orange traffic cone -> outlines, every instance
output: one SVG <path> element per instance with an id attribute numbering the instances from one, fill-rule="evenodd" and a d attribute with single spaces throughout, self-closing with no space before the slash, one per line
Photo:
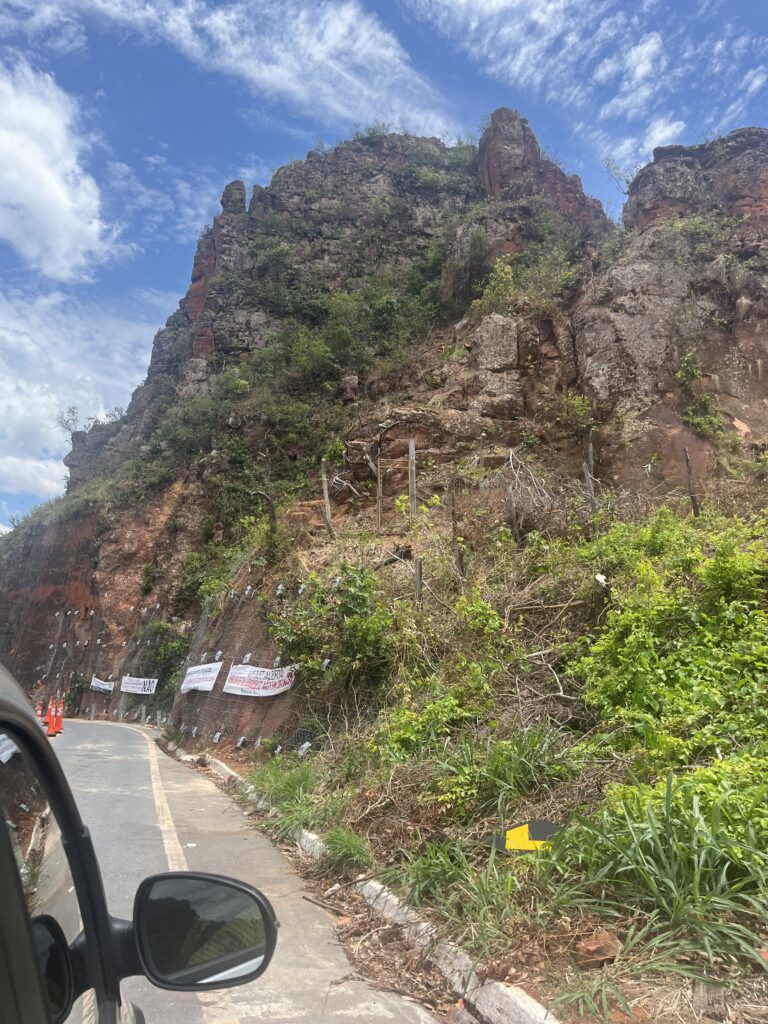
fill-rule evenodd
<path id="1" fill-rule="evenodd" d="M 50 738 L 57 736 L 56 723 L 55 704 L 54 709 L 50 712 L 47 723 L 47 736 Z"/>
<path id="2" fill-rule="evenodd" d="M 58 702 L 58 713 L 56 719 L 56 733 L 58 734 L 63 731 L 63 723 L 64 701 L 62 700 Z"/>
<path id="3" fill-rule="evenodd" d="M 42 719 L 42 702 L 38 700 L 36 707 L 36 715 L 38 719 Z"/>
<path id="4" fill-rule="evenodd" d="M 45 715 L 43 719 L 43 724 L 48 727 L 53 711 L 53 698 L 49 698 L 47 709 Z"/>

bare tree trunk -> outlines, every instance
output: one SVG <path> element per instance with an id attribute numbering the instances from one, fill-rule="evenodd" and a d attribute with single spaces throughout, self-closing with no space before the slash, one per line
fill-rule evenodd
<path id="1" fill-rule="evenodd" d="M 451 512 L 452 534 L 452 550 L 457 571 L 460 577 L 464 577 L 464 564 L 463 551 L 458 542 L 457 500 L 456 487 L 456 481 L 454 476 L 451 488 Z"/>
<path id="2" fill-rule="evenodd" d="M 592 514 L 596 513 L 598 509 L 597 501 L 595 495 L 593 478 L 589 470 L 588 464 L 585 460 L 582 465 L 582 468 L 589 507 Z"/>
<path id="3" fill-rule="evenodd" d="M 324 523 L 331 539 L 335 539 L 335 534 L 332 523 L 328 484 L 326 460 L 322 458 L 321 463 L 321 472 L 323 492 L 323 515 Z"/>
<path id="4" fill-rule="evenodd" d="M 381 531 L 382 525 L 382 500 L 383 492 L 381 459 L 377 460 L 376 475 L 376 520 L 377 530 Z"/>
<path id="5" fill-rule="evenodd" d="M 413 437 L 410 437 L 408 444 L 408 471 L 409 487 L 410 511 L 411 521 L 415 517 L 417 506 L 416 483 L 416 467 L 415 444 Z"/>
<path id="6" fill-rule="evenodd" d="M 692 469 L 688 447 L 684 446 L 684 453 L 686 465 L 688 488 L 692 511 L 694 517 L 698 517 L 701 511 L 699 499 L 695 492 L 694 486 Z"/>
<path id="7" fill-rule="evenodd" d="M 422 601 L 423 571 L 421 558 L 416 558 L 414 562 L 415 588 L 415 602 L 417 607 L 421 606 Z"/>

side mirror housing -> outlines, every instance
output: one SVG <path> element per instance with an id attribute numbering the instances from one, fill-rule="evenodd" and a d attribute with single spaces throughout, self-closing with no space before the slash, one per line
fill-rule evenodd
<path id="1" fill-rule="evenodd" d="M 140 885 L 135 898 L 132 932 L 143 974 L 156 986 L 173 991 L 200 991 L 240 985 L 258 978 L 270 963 L 277 941 L 277 923 L 272 906 L 263 894 L 247 884 L 217 875 L 188 872 L 174 872 L 147 877 Z"/>

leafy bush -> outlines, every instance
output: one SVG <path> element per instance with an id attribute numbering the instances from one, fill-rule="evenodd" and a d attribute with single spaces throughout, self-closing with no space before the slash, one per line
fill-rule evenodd
<path id="1" fill-rule="evenodd" d="M 743 749 L 750 744 L 765 744 L 768 737 L 768 710 L 760 697 L 768 681 L 768 611 L 764 588 L 768 573 L 768 554 L 761 536 L 764 527 L 761 520 L 750 525 L 706 515 L 700 521 L 680 520 L 663 509 L 641 527 L 617 524 L 584 553 L 594 557 L 599 551 L 602 571 L 618 573 L 613 589 L 613 604 L 602 630 L 585 654 L 571 663 L 571 673 L 586 684 L 586 699 L 607 725 L 617 727 L 616 744 L 636 751 L 649 768 L 689 764 Z"/>
<path id="2" fill-rule="evenodd" d="M 675 375 L 676 380 L 680 383 L 684 385 L 690 384 L 693 380 L 699 379 L 702 375 L 701 366 L 699 355 L 696 350 L 689 350 L 683 358 Z"/>
<path id="3" fill-rule="evenodd" d="M 689 398 L 682 415 L 682 420 L 695 432 L 707 440 L 717 440 L 724 434 L 723 418 L 712 396 L 706 393 L 693 395 Z"/>
<path id="4" fill-rule="evenodd" d="M 147 595 L 154 589 L 160 577 L 161 573 L 160 567 L 155 563 L 148 563 L 144 565 L 142 572 L 141 591 L 142 595 Z"/>
<path id="5" fill-rule="evenodd" d="M 157 677 L 158 682 L 155 694 L 146 701 L 149 710 L 170 708 L 176 693 L 176 689 L 189 652 L 189 637 L 179 631 L 169 622 L 154 621 L 147 624 L 138 636 L 138 656 L 132 670 L 140 676 Z"/>
<path id="6" fill-rule="evenodd" d="M 504 624 L 503 620 L 490 603 L 482 599 L 477 591 L 470 600 L 462 595 L 457 601 L 455 607 L 456 612 L 460 619 L 464 621 L 472 631 L 487 637 L 498 635 L 502 631 Z"/>
<path id="7" fill-rule="evenodd" d="M 463 725 L 478 721 L 482 715 L 488 711 L 490 690 L 486 667 L 460 658 L 457 671 L 459 681 L 448 685 L 434 677 L 423 682 L 415 694 L 409 694 L 408 703 L 398 704 L 382 713 L 376 730 L 370 742 L 371 749 L 386 760 L 401 760 L 417 755 L 423 758 L 440 746 Z"/>
<path id="8" fill-rule="evenodd" d="M 533 312 L 552 316 L 561 309 L 563 294 L 574 278 L 574 271 L 566 249 L 563 245 L 552 242 L 532 242 L 509 262 L 503 258 L 497 260 L 489 276 L 481 296 L 472 303 L 473 310 L 484 316 L 493 313 L 508 314 L 520 299 L 527 299 Z"/>
<path id="9" fill-rule="evenodd" d="M 560 401 L 557 417 L 558 422 L 566 429 L 574 433 L 578 436 L 586 432 L 594 423 L 592 404 L 588 396 L 569 391 L 563 394 Z"/>
<path id="10" fill-rule="evenodd" d="M 304 689 L 316 694 L 341 696 L 354 692 L 374 692 L 387 684 L 392 664 L 392 646 L 389 636 L 394 620 L 380 602 L 378 583 L 374 574 L 368 569 L 343 563 L 331 589 L 324 587 L 318 576 L 311 576 L 305 585 L 303 593 L 290 600 L 274 604 L 269 614 L 270 627 L 284 663 L 299 664 Z"/>

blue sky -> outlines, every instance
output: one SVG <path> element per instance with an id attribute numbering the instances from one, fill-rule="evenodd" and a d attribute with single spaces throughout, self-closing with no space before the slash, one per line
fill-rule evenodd
<path id="1" fill-rule="evenodd" d="M 483 118 L 500 105 L 516 107 L 527 117 L 547 153 L 555 157 L 617 216 L 621 199 L 601 165 L 606 156 L 629 168 L 648 159 L 654 145 L 696 142 L 747 124 L 768 125 L 768 2 L 762 0 L 282 0 L 0 0 L 0 531 L 17 515 L 62 490 L 67 436 L 56 424 L 56 412 L 76 404 L 83 420 L 125 404 L 146 371 L 152 336 L 186 291 L 196 237 L 215 214 L 224 184 L 236 177 L 265 184 L 278 166 L 373 121 L 446 139 L 478 134 Z"/>

